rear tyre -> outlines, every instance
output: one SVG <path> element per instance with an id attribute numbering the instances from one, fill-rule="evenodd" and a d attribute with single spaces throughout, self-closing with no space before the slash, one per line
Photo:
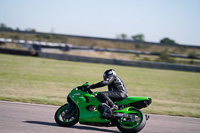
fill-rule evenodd
<path id="1" fill-rule="evenodd" d="M 67 113 L 68 104 L 66 104 L 62 106 L 56 111 L 54 118 L 57 124 L 61 126 L 69 127 L 74 125 L 78 122 L 79 118 L 79 111 L 77 106 L 75 106 L 75 108 L 71 110 L 71 111 Z"/>
<path id="2" fill-rule="evenodd" d="M 118 129 L 123 133 L 136 133 L 142 130 L 146 124 L 146 117 L 144 113 L 139 110 L 134 108 L 130 108 L 129 111 L 131 112 L 127 114 L 134 116 L 133 117 L 132 119 L 122 118 L 120 118 L 117 124 Z"/>

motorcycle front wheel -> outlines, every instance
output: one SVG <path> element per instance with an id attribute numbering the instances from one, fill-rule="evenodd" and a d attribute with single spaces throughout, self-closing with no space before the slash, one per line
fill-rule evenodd
<path id="1" fill-rule="evenodd" d="M 146 118 L 145 114 L 141 111 L 137 109 L 133 108 L 131 108 L 128 110 L 131 112 L 127 114 L 132 115 L 132 118 L 131 119 L 125 118 L 123 118 L 123 117 L 119 119 L 117 126 L 119 130 L 123 133 L 136 133 L 142 130 L 146 124 Z"/>
<path id="2" fill-rule="evenodd" d="M 78 122 L 79 118 L 79 111 L 77 106 L 74 108 L 76 109 L 74 109 L 69 112 L 67 112 L 68 104 L 66 104 L 62 106 L 56 111 L 54 118 L 57 124 L 61 126 L 69 127 L 74 125 Z"/>

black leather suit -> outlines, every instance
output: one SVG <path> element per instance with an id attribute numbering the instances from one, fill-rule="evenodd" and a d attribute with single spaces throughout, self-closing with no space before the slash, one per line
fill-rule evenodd
<path id="1" fill-rule="evenodd" d="M 113 101 L 118 101 L 123 99 L 127 97 L 128 97 L 127 89 L 126 88 L 123 82 L 120 78 L 115 75 L 113 75 L 108 78 L 107 78 L 102 81 L 97 83 L 90 86 L 91 89 L 102 87 L 108 85 L 108 90 L 110 91 L 99 92 L 97 95 L 98 100 L 103 103 L 107 103 L 110 107 L 113 107 L 114 105 Z"/>

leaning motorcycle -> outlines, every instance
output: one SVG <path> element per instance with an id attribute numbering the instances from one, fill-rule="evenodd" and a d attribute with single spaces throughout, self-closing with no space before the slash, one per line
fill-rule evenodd
<path id="1" fill-rule="evenodd" d="M 58 125 L 68 127 L 72 126 L 79 122 L 81 124 L 97 126 L 117 126 L 117 127 L 121 132 L 126 133 L 135 133 L 141 131 L 144 127 L 149 117 L 149 116 L 145 114 L 141 111 L 138 109 L 144 108 L 151 104 L 152 100 L 152 98 L 148 97 L 141 97 L 131 96 L 124 99 L 120 101 L 115 101 L 114 103 L 118 106 L 118 110 L 114 110 L 113 112 L 108 112 L 105 116 L 104 109 L 105 109 L 104 105 L 100 103 L 98 99 L 96 97 L 98 93 L 99 92 L 94 92 L 94 93 L 89 89 L 86 87 L 90 84 L 88 82 L 84 84 L 75 88 L 68 94 L 67 99 L 67 103 L 59 108 L 56 112 L 55 115 L 55 120 Z"/>

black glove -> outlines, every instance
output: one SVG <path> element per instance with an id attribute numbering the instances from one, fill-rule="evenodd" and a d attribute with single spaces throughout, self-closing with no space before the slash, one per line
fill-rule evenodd
<path id="1" fill-rule="evenodd" d="M 85 88 L 86 90 L 90 90 L 91 86 L 92 85 L 86 85 Z"/>
<path id="2" fill-rule="evenodd" d="M 89 89 L 91 89 L 91 85 L 86 85 L 85 87 L 85 91 L 90 94 L 94 93 Z"/>

